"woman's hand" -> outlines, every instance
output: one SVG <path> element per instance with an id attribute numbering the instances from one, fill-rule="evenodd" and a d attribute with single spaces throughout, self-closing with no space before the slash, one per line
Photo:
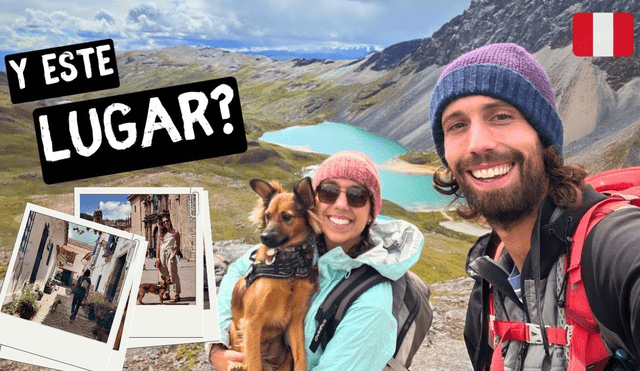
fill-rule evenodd
<path id="1" fill-rule="evenodd" d="M 157 258 L 156 261 L 156 265 L 158 269 L 162 266 L 160 258 Z"/>
<path id="2" fill-rule="evenodd" d="M 243 354 L 232 350 L 228 350 L 218 345 L 213 345 L 212 350 L 210 354 L 210 359 L 211 363 L 216 371 L 226 371 L 230 362 L 242 362 L 245 358 Z"/>

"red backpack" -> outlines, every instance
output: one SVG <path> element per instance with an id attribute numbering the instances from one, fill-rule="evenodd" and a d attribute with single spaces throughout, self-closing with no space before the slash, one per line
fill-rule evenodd
<path id="1" fill-rule="evenodd" d="M 583 245 L 589 232 L 597 222 L 613 211 L 621 208 L 640 206 L 640 167 L 633 167 L 604 172 L 587 178 L 586 182 L 599 192 L 611 196 L 595 204 L 583 216 L 573 236 L 573 243 L 570 250 L 570 256 L 565 262 L 565 269 L 567 276 L 567 284 L 565 312 L 568 326 L 564 328 L 556 327 L 547 327 L 547 336 L 549 344 L 569 345 L 569 354 L 568 371 L 597 371 L 603 369 L 611 355 L 604 342 L 586 296 L 580 268 Z M 504 370 L 502 355 L 502 343 L 506 340 L 523 341 L 542 344 L 542 338 L 539 326 L 535 324 L 496 320 L 492 296 L 490 300 L 490 310 L 489 329 L 492 339 L 499 335 L 499 340 L 493 353 L 491 364 L 493 370 Z"/>

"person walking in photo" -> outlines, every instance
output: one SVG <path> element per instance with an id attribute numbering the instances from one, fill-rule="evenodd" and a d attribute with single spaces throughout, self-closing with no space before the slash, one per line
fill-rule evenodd
<path id="1" fill-rule="evenodd" d="M 162 276 L 167 276 L 171 278 L 172 285 L 174 288 L 174 299 L 170 299 L 169 288 L 165 294 L 164 299 L 175 303 L 180 302 L 181 285 L 178 270 L 177 254 L 180 250 L 180 233 L 173 228 L 170 218 L 166 216 L 161 219 L 160 230 L 158 234 L 157 249 L 157 266 Z"/>
<path id="2" fill-rule="evenodd" d="M 469 219 L 484 218 L 493 229 L 492 233 L 479 238 L 468 254 L 466 270 L 476 281 L 470 297 L 464 333 L 464 339 L 475 370 L 553 370 L 618 369 L 637 370 L 640 365 L 640 209 L 619 198 L 605 196 L 586 183 L 587 173 L 581 166 L 563 164 L 563 125 L 557 111 L 550 81 L 539 62 L 523 48 L 514 44 L 491 44 L 463 54 L 445 67 L 434 89 L 430 105 L 430 119 L 434 142 L 445 169 L 434 176 L 435 187 L 442 193 L 465 199 L 458 209 L 460 215 Z M 623 204 L 601 212 L 605 206 Z"/>
<path id="3" fill-rule="evenodd" d="M 89 288 L 91 285 L 91 279 L 89 278 L 90 274 L 90 270 L 86 269 L 83 274 L 83 275 L 79 277 L 72 291 L 73 296 L 70 319 L 73 320 L 75 319 L 82 302 L 87 295 Z"/>

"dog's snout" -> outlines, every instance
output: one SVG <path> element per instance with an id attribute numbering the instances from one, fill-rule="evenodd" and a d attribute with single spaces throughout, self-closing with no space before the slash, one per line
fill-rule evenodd
<path id="1" fill-rule="evenodd" d="M 277 233 L 271 232 L 267 233 L 267 232 L 263 233 L 262 233 L 260 237 L 261 241 L 265 246 L 270 247 L 274 247 L 278 246 L 279 240 Z"/>

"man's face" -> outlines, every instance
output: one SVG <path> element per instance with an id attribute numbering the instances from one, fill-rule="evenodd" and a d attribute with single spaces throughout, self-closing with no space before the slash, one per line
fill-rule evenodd
<path id="1" fill-rule="evenodd" d="M 507 228 L 535 211 L 547 192 L 547 177 L 543 167 L 542 148 L 537 132 L 524 118 L 518 109 L 501 100 L 481 95 L 475 95 L 457 99 L 447 106 L 443 113 L 442 123 L 444 134 L 445 157 L 470 207 L 481 214 L 491 223 Z"/>

